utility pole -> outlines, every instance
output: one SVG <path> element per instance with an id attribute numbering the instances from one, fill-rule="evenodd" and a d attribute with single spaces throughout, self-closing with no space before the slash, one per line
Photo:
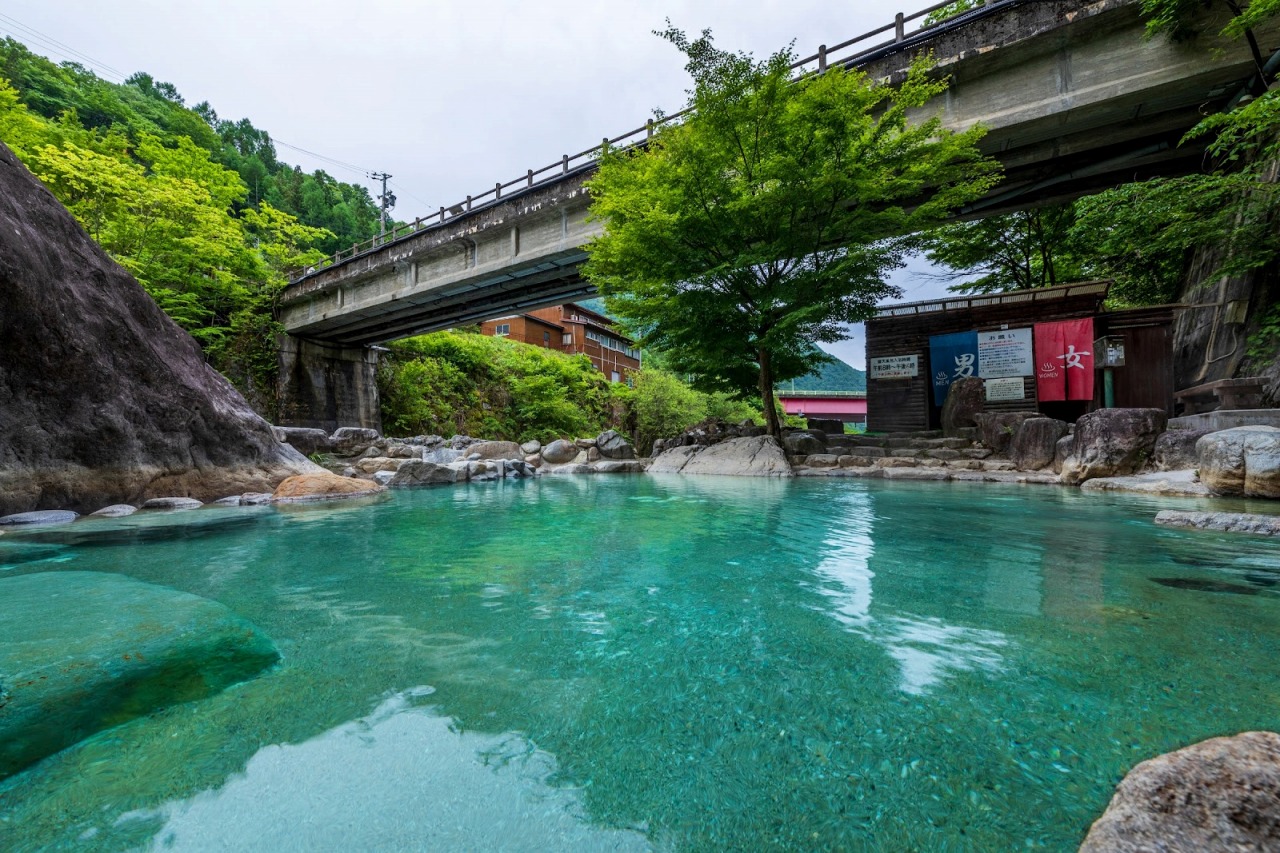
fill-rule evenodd
<path id="1" fill-rule="evenodd" d="M 380 236 L 384 236 L 386 231 L 387 214 L 390 209 L 394 208 L 396 199 L 394 194 L 388 192 L 387 186 L 387 182 L 392 176 L 386 173 L 370 173 L 369 177 L 375 181 L 380 180 L 382 185 L 382 191 L 380 197 L 381 218 L 380 219 Z"/>

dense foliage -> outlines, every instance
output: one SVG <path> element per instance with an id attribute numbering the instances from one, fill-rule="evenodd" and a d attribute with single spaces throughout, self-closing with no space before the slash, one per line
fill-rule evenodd
<path id="1" fill-rule="evenodd" d="M 973 146 L 981 130 L 951 135 L 935 119 L 907 125 L 906 111 L 923 106 L 946 87 L 918 63 L 898 87 L 876 85 L 859 72 L 837 69 L 792 82 L 790 53 L 783 51 L 762 62 L 714 48 L 709 32 L 694 41 L 672 28 L 662 35 L 685 53 L 693 84 L 688 121 L 665 126 L 645 151 L 608 152 L 591 184 L 593 215 L 605 221 L 604 233 L 591 244 L 584 272 L 600 287 L 610 308 L 648 348 L 661 350 L 668 365 L 703 389 L 760 395 L 771 435 L 780 433 L 773 400 L 774 383 L 807 373 L 821 357 L 813 344 L 845 337 L 845 324 L 866 319 L 879 301 L 897 293 L 884 279 L 909 248 L 905 235 L 933 223 L 956 206 L 978 196 L 995 181 L 992 165 Z"/>
<path id="2" fill-rule="evenodd" d="M 1076 218 L 1074 204 L 1018 211 L 973 221 L 948 224 L 929 232 L 924 243 L 927 257 L 954 277 L 970 279 L 950 287 L 954 291 L 978 293 L 1048 286 L 1081 278 L 1087 264 L 1071 232 Z"/>
<path id="3" fill-rule="evenodd" d="M 277 324 L 272 316 L 276 297 L 286 283 L 286 271 L 315 261 L 336 242 L 368 236 L 376 226 L 377 211 L 364 188 L 339 184 L 321 171 L 308 176 L 277 161 L 269 137 L 246 122 L 220 122 L 207 103 L 188 110 L 173 86 L 136 73 L 123 85 L 108 83 L 76 64 L 55 65 L 10 39 L 0 40 L 0 137 L 73 214 L 101 246 L 135 276 L 161 307 L 200 342 L 211 362 L 238 385 L 260 411 L 274 415 Z"/>
<path id="4" fill-rule="evenodd" d="M 519 441 L 593 436 L 606 429 L 616 429 L 634 437 L 641 452 L 647 452 L 654 439 L 670 436 L 710 416 L 732 421 L 759 420 L 759 410 L 721 394 L 701 394 L 665 371 L 647 368 L 634 375 L 632 384 L 611 383 L 584 357 L 466 331 L 439 332 L 395 342 L 379 365 L 379 390 L 382 402 L 384 427 L 390 435 L 463 434 Z"/>

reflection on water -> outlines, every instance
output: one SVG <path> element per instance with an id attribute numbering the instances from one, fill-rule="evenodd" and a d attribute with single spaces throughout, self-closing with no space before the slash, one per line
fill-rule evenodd
<path id="1" fill-rule="evenodd" d="M 899 688 L 909 694 L 921 695 L 949 675 L 975 669 L 996 670 L 1002 660 L 996 650 L 1007 642 L 1004 636 L 997 632 L 947 624 L 941 620 L 895 611 L 893 607 L 878 608 L 876 616 L 872 614 L 874 573 L 869 567 L 874 554 L 875 495 L 865 490 L 841 496 L 823 517 L 824 536 L 821 562 L 812 570 L 820 579 L 817 590 L 830 600 L 831 614 L 851 632 L 880 645 L 900 666 Z M 884 550 L 893 549 L 890 542 Z"/>
<path id="2" fill-rule="evenodd" d="M 114 572 L 215 599 L 261 627 L 283 652 L 280 667 L 225 692 L 115 727 L 0 783 L 0 850 L 291 849 L 628 848 L 645 842 L 662 849 L 1073 849 L 1132 763 L 1208 736 L 1280 725 L 1280 574 L 1274 543 L 1246 537 L 1156 528 L 1150 519 L 1170 502 L 1021 487 L 681 477 L 552 478 L 411 491 L 360 507 L 184 513 L 200 525 L 184 532 L 178 517 L 133 521 L 166 534 L 137 536 L 121 523 L 53 543 L 0 535 L 0 596 L 7 576 L 65 569 Z M 1222 595 L 1214 584 L 1241 584 L 1256 595 Z"/>
<path id="3" fill-rule="evenodd" d="M 433 690 L 419 687 L 387 698 L 370 714 L 295 745 L 267 745 L 250 758 L 245 768 L 219 787 L 150 811 L 131 812 L 117 820 L 161 824 L 150 845 L 153 849 L 181 851 L 226 850 L 312 851 L 355 850 L 464 850 L 585 851 L 650 849 L 642 833 L 594 828 L 584 818 L 580 792 L 547 783 L 556 771 L 555 759 L 519 735 L 481 735 L 454 731 L 448 719 L 418 705 Z"/>

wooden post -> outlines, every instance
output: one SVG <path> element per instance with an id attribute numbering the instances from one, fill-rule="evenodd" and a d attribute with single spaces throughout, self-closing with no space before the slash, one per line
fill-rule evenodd
<path id="1" fill-rule="evenodd" d="M 895 15 L 895 41 L 900 42 L 904 40 L 905 36 L 905 23 L 903 13 L 900 12 Z"/>
<path id="2" fill-rule="evenodd" d="M 439 208 L 439 214 L 438 214 L 440 222 L 443 223 L 445 220 L 445 214 L 446 212 L 443 206 Z"/>
<path id="3" fill-rule="evenodd" d="M 562 173 L 568 173 L 569 156 L 566 154 L 562 156 Z"/>
<path id="4" fill-rule="evenodd" d="M 534 174 L 532 169 L 527 170 L 527 185 L 532 188 L 534 181 Z"/>
<path id="5" fill-rule="evenodd" d="M 495 184 L 495 199 L 500 199 L 501 195 L 502 185 L 500 181 Z"/>
<path id="6" fill-rule="evenodd" d="M 646 139 L 652 139 L 654 131 L 654 123 L 651 118 L 646 120 Z"/>
<path id="7" fill-rule="evenodd" d="M 827 71 L 827 46 L 824 44 L 819 46 L 818 51 L 818 69 L 820 73 Z"/>
<path id="8" fill-rule="evenodd" d="M 468 194 L 466 201 L 466 210 L 469 211 L 472 209 L 472 196 Z"/>

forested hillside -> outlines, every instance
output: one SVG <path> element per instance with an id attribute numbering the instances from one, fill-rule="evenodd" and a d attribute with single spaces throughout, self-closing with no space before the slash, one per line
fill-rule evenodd
<path id="1" fill-rule="evenodd" d="M 275 322 L 271 313 L 287 271 L 377 232 L 379 210 L 364 187 L 339 182 L 321 170 L 309 175 L 279 160 L 270 136 L 246 120 L 222 121 L 206 101 L 189 108 L 174 87 L 139 72 L 122 84 L 108 82 L 76 63 L 55 64 L 11 39 L 0 40 L 0 138 L 39 177 L 100 244 L 140 281 L 162 308 L 198 340 L 212 363 L 237 384 L 264 415 L 274 416 Z"/>

